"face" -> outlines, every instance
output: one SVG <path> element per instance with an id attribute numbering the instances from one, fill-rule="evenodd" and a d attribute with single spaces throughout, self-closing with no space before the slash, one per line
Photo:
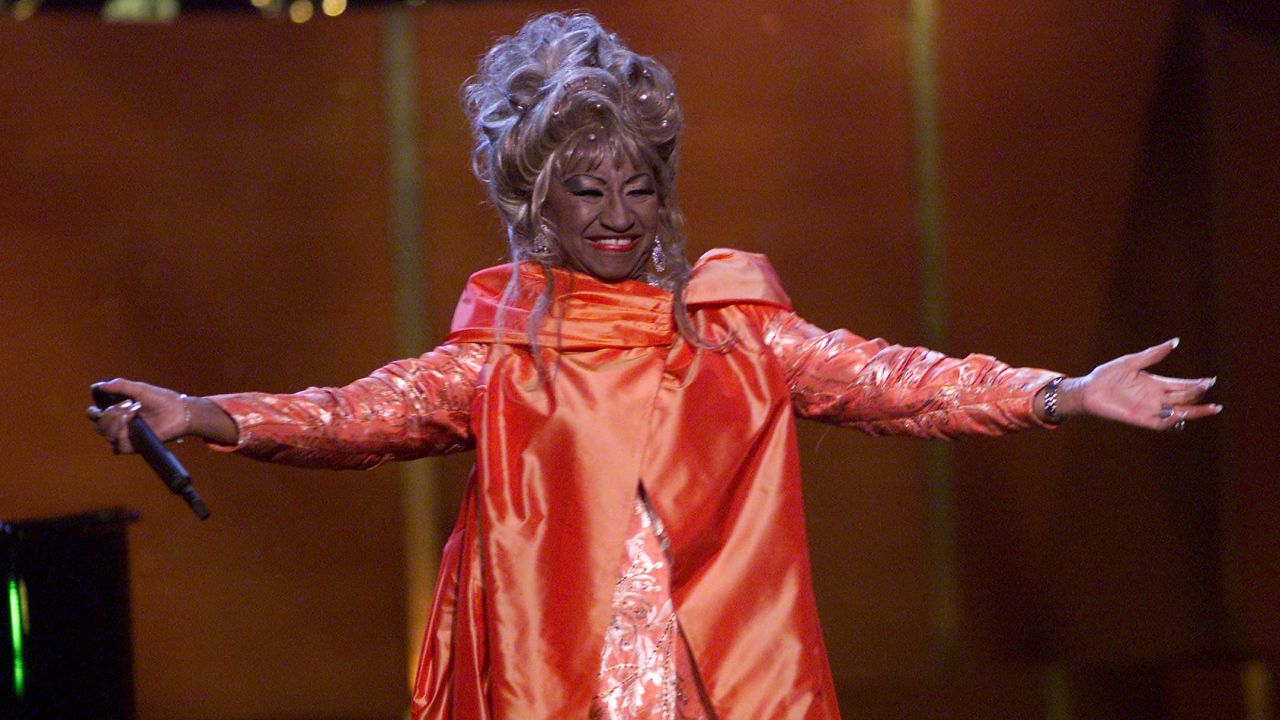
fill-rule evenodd
<path id="1" fill-rule="evenodd" d="M 608 282 L 639 278 L 644 272 L 659 224 L 659 204 L 655 180 L 647 167 L 637 168 L 625 157 L 620 163 L 608 160 L 594 167 L 570 169 L 552 179 L 542 213 L 556 237 L 566 266 Z"/>

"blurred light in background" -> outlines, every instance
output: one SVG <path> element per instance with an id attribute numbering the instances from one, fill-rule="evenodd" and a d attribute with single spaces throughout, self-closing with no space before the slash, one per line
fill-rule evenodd
<path id="1" fill-rule="evenodd" d="M 1251 661 L 1245 663 L 1242 672 L 1242 682 L 1244 693 L 1246 720 L 1270 720 L 1274 718 L 1272 703 L 1272 675 L 1266 663 L 1261 661 Z"/>
<path id="2" fill-rule="evenodd" d="M 13 13 L 16 19 L 20 21 L 30 18 L 38 8 L 40 4 L 40 0 L 17 0 L 13 6 Z"/>
<path id="3" fill-rule="evenodd" d="M 102 6 L 101 13 L 102 18 L 110 22 L 122 22 L 161 23 L 170 22 L 176 19 L 180 11 L 179 0 L 109 0 Z"/>
<path id="4" fill-rule="evenodd" d="M 303 23 L 309 20 L 314 14 L 314 7 L 310 0 L 294 0 L 290 4 L 288 10 L 289 19 L 296 23 Z"/>
<path id="5" fill-rule="evenodd" d="M 256 13 L 270 19 L 285 18 L 300 23 L 309 21 L 321 14 L 327 17 L 339 17 L 354 8 L 382 8 L 390 6 L 420 7 L 428 4 L 427 0 L 309 0 L 302 2 L 295 0 L 0 0 L 0 13 L 11 13 L 16 20 L 25 20 L 37 13 L 92 13 L 109 22 L 166 23 L 175 21 L 182 15 L 197 13 Z"/>
<path id="6" fill-rule="evenodd" d="M 14 697 L 21 700 L 25 693 L 25 675 L 24 638 L 28 630 L 25 585 L 17 578 L 10 576 L 8 586 L 9 618 L 13 663 L 12 672 Z"/>

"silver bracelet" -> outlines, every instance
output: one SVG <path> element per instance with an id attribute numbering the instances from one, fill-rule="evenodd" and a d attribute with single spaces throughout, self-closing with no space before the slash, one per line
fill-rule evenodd
<path id="1" fill-rule="evenodd" d="M 1045 391 L 1043 405 L 1045 416 L 1045 421 L 1051 424 L 1061 424 L 1065 418 L 1058 413 L 1057 403 L 1058 401 L 1058 391 L 1060 384 L 1064 381 L 1064 377 L 1060 376 L 1051 380 L 1045 387 Z"/>
<path id="2" fill-rule="evenodd" d="M 180 444 L 184 436 L 191 433 L 192 427 L 192 415 L 189 402 L 190 398 L 187 394 L 181 393 L 178 398 L 184 411 L 184 426 L 183 431 L 177 440 Z"/>

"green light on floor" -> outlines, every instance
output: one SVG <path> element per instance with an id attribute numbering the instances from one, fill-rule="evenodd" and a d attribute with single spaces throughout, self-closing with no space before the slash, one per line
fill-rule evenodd
<path id="1" fill-rule="evenodd" d="M 23 603 L 17 578 L 10 578 L 8 587 L 9 609 L 9 615 L 13 652 L 13 674 L 14 694 L 20 701 L 24 695 L 25 683 L 23 648 Z"/>

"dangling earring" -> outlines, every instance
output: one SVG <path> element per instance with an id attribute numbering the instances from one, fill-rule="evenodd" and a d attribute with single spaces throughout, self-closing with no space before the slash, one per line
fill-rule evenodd
<path id="1" fill-rule="evenodd" d="M 541 224 L 534 238 L 531 252 L 536 255 L 548 255 L 551 251 L 549 240 L 550 232 L 546 225 Z"/>
<path id="2" fill-rule="evenodd" d="M 651 254 L 652 263 L 656 272 L 661 273 L 665 271 L 666 256 L 659 236 L 655 234 L 654 243 Z"/>

